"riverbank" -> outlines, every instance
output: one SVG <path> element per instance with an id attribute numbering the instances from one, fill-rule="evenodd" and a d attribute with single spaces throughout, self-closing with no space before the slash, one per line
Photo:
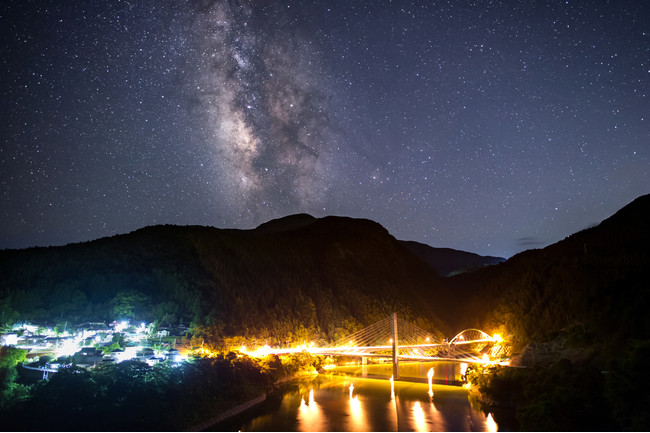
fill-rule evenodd
<path id="1" fill-rule="evenodd" d="M 249 400 L 223 412 L 205 421 L 195 425 L 185 431 L 189 432 L 194 431 L 204 431 L 218 424 L 243 413 L 246 411 L 264 403 L 267 399 L 268 393 L 274 393 L 284 384 L 293 381 L 317 376 L 319 372 L 313 371 L 304 371 L 278 379 L 268 391 L 257 397 Z"/>
<path id="2" fill-rule="evenodd" d="M 253 407 L 265 401 L 267 397 L 267 393 L 265 393 L 258 397 L 236 406 L 208 420 L 196 425 L 189 429 L 185 430 L 185 431 L 189 432 L 198 431 L 196 432 L 203 431 L 212 426 L 227 419 L 235 416 L 240 414 Z"/>
<path id="3" fill-rule="evenodd" d="M 621 427 L 632 423 L 623 424 L 617 412 L 621 407 L 626 408 L 635 402 L 638 394 L 621 393 L 619 389 L 628 390 L 627 385 L 610 374 L 603 374 L 598 366 L 591 363 L 574 363 L 567 359 L 562 359 L 550 365 L 538 365 L 527 368 L 517 368 L 494 366 L 471 372 L 467 377 L 473 386 L 470 392 L 491 411 L 506 410 L 514 413 L 521 429 L 525 431 L 576 431 L 629 430 Z M 644 406 L 641 413 L 643 417 L 646 412 Z"/>

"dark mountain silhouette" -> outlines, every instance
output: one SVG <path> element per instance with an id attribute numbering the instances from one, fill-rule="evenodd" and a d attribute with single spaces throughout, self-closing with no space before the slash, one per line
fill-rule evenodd
<path id="1" fill-rule="evenodd" d="M 147 227 L 128 234 L 60 247 L 0 251 L 0 308 L 5 322 L 19 318 L 47 321 L 111 320 L 121 318 L 158 321 L 162 324 L 190 323 L 210 330 L 215 337 L 239 335 L 286 341 L 292 339 L 334 339 L 381 319 L 394 312 L 429 329 L 445 329 L 436 316 L 437 302 L 431 302 L 442 283 L 436 274 L 377 223 L 367 220 L 338 217 L 314 218 L 307 215 L 295 215 L 266 223 L 253 230 L 228 230 L 195 226 L 161 226 Z"/>
<path id="2" fill-rule="evenodd" d="M 284 232 L 297 229 L 311 225 L 318 220 L 314 217 L 305 213 L 301 214 L 295 214 L 269 221 L 258 226 L 255 231 L 259 233 L 275 233 Z"/>
<path id="3" fill-rule="evenodd" d="M 525 251 L 500 264 L 448 279 L 448 289 L 458 301 L 448 305 L 448 313 L 443 318 L 453 327 L 479 326 L 490 329 L 501 329 L 515 337 L 520 347 L 532 341 L 545 342 L 562 336 L 584 345 L 596 345 L 601 357 L 623 350 L 629 340 L 650 338 L 650 280 L 648 272 L 650 268 L 650 194 L 637 199 L 597 226 L 581 231 L 543 249 Z"/>
<path id="4" fill-rule="evenodd" d="M 506 260 L 505 258 L 489 256 L 483 256 L 473 253 L 447 248 L 436 248 L 428 245 L 413 241 L 401 241 L 409 250 L 432 267 L 439 276 L 448 276 L 478 269 L 483 267 L 500 263 Z"/>
<path id="5" fill-rule="evenodd" d="M 400 241 L 404 246 L 419 258 L 429 265 L 439 276 L 446 276 L 478 269 L 482 267 L 502 262 L 506 259 L 499 257 L 485 256 L 481 256 L 477 254 L 448 248 L 436 248 L 428 245 L 413 241 Z M 255 229 L 257 232 L 269 234 L 283 232 L 293 230 L 311 225 L 317 221 L 316 217 L 306 214 L 291 215 L 264 223 Z"/>

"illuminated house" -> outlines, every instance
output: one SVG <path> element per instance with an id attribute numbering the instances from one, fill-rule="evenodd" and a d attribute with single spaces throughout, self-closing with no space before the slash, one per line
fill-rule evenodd
<path id="1" fill-rule="evenodd" d="M 93 366 L 102 361 L 103 357 L 102 351 L 96 348 L 92 347 L 83 347 L 80 351 L 75 353 L 72 358 L 74 363 L 82 367 L 86 367 Z"/>

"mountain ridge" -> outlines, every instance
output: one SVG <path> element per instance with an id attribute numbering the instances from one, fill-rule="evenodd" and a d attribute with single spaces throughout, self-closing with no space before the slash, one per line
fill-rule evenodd
<path id="1" fill-rule="evenodd" d="M 636 199 L 597 225 L 580 231 L 544 248 L 524 251 L 497 265 L 469 273 L 451 277 L 448 281 L 447 290 L 468 301 L 461 306 L 450 304 L 450 310 L 443 320 L 456 322 L 455 327 L 471 325 L 512 335 L 523 345 L 532 341 L 544 342 L 563 335 L 591 344 L 600 338 L 602 344 L 621 344 L 633 338 L 647 338 L 650 334 L 650 322 L 645 319 L 650 308 L 650 295 L 647 290 L 649 279 L 647 272 L 650 264 L 650 252 L 647 247 L 650 239 L 650 194 Z"/>
<path id="2" fill-rule="evenodd" d="M 440 276 L 449 276 L 478 269 L 482 267 L 489 266 L 503 262 L 507 259 L 501 257 L 487 256 L 482 256 L 478 254 L 450 248 L 433 247 L 426 244 L 415 241 L 401 241 L 407 248 L 430 265 Z"/>

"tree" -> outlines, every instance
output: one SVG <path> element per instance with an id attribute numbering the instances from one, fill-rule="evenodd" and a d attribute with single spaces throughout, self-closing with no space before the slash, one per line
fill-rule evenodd
<path id="1" fill-rule="evenodd" d="M 151 301 L 150 297 L 136 290 L 124 290 L 117 293 L 117 294 L 110 302 L 112 309 L 113 317 L 116 319 L 121 319 L 134 320 L 137 318 L 143 318 L 143 316 L 147 315 L 150 308 Z"/>
<path id="2" fill-rule="evenodd" d="M 27 352 L 25 350 L 9 346 L 3 346 L 0 350 L 0 368 L 7 368 L 16 367 L 20 363 L 25 362 Z"/>
<path id="3" fill-rule="evenodd" d="M 24 415 L 22 420 L 26 425 L 21 429 L 30 430 L 43 430 L 45 419 L 49 426 L 56 426 L 56 430 L 69 431 L 79 430 L 81 426 L 91 426 L 98 418 L 101 408 L 97 399 L 98 386 L 92 377 L 92 372 L 77 366 L 70 367 L 62 368 L 48 380 L 37 383 L 33 389 L 33 396 L 24 414 L 39 413 L 39 417 Z"/>
<path id="4" fill-rule="evenodd" d="M 24 387 L 15 382 L 18 376 L 16 366 L 25 361 L 27 352 L 25 350 L 7 346 L 3 346 L 0 350 L 0 408 L 4 408 L 12 404 L 16 400 L 17 394 L 24 394 Z"/>

